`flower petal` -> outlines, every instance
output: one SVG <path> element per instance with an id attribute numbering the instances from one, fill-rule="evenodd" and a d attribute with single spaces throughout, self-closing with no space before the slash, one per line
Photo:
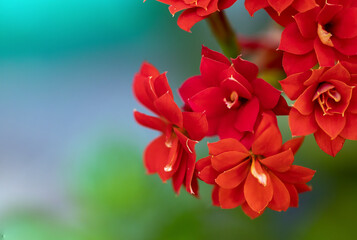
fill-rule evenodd
<path id="1" fill-rule="evenodd" d="M 252 219 L 259 217 L 264 211 L 262 211 L 259 213 L 253 210 L 247 203 L 248 202 L 246 202 L 242 204 L 241 207 L 244 213 Z"/>
<path id="2" fill-rule="evenodd" d="M 317 35 L 317 23 L 315 20 L 319 10 L 319 8 L 315 8 L 309 11 L 299 13 L 294 16 L 294 18 L 301 33 L 303 37 L 311 39 L 314 39 Z"/>
<path id="3" fill-rule="evenodd" d="M 264 186 L 253 176 L 251 172 L 249 172 L 246 180 L 244 186 L 244 195 L 247 202 L 247 203 L 252 210 L 259 213 L 263 211 L 269 203 L 271 200 L 273 196 L 273 187 L 271 182 L 270 177 L 267 172 L 264 170 L 263 171 L 267 177 L 267 182 L 266 186 Z"/>
<path id="4" fill-rule="evenodd" d="M 278 49 L 292 54 L 303 55 L 308 53 L 312 51 L 314 47 L 314 39 L 312 39 L 304 38 L 301 34 L 297 24 L 293 23 L 287 26 L 282 33 L 281 40 L 280 44 Z"/>
<path id="5" fill-rule="evenodd" d="M 243 203 L 245 202 L 244 194 L 243 190 L 244 184 L 240 184 L 238 187 L 231 189 L 229 189 L 219 188 L 219 194 L 218 192 L 219 197 L 219 201 L 221 208 L 225 209 L 229 209 L 237 207 Z"/>
<path id="6" fill-rule="evenodd" d="M 270 6 L 269 5 L 267 1 L 268 0 L 245 0 L 245 7 L 246 9 L 252 17 L 254 14 L 254 13 L 260 9 Z"/>
<path id="7" fill-rule="evenodd" d="M 267 0 L 269 4 L 274 10 L 278 12 L 278 14 L 279 14 L 292 4 L 292 2 L 295 0 L 278 0 L 280 1 L 272 0 Z"/>
<path id="8" fill-rule="evenodd" d="M 204 81 L 203 81 L 201 76 L 195 76 L 188 78 L 181 86 L 179 89 L 179 93 L 183 101 L 187 104 L 188 104 L 188 99 L 195 95 L 197 93 L 207 88 L 207 86 Z"/>
<path id="9" fill-rule="evenodd" d="M 289 193 L 290 197 L 290 207 L 298 207 L 299 199 L 298 193 L 294 185 L 286 183 L 285 182 L 285 186 Z"/>
<path id="10" fill-rule="evenodd" d="M 295 184 L 306 183 L 310 181 L 314 175 L 316 171 L 312 170 L 308 168 L 302 167 L 303 166 L 292 165 L 290 169 L 286 172 L 282 173 L 276 172 L 275 173 L 276 176 L 285 183 Z"/>
<path id="11" fill-rule="evenodd" d="M 290 74 L 296 73 L 303 72 L 310 69 L 316 65 L 317 61 L 316 55 L 314 51 L 312 51 L 308 53 L 303 55 L 298 55 L 287 53 L 289 52 L 284 52 L 283 57 L 283 67 L 287 75 L 292 75 Z M 295 64 L 298 63 L 300 64 Z"/>
<path id="12" fill-rule="evenodd" d="M 253 80 L 252 84 L 254 88 L 255 95 L 258 97 L 260 105 L 265 109 L 269 110 L 274 108 L 277 104 L 279 100 L 281 93 L 281 92 L 262 79 L 256 79 L 254 80 Z"/>
<path id="13" fill-rule="evenodd" d="M 246 178 L 249 171 L 250 161 L 244 161 L 237 166 L 233 168 L 223 172 L 224 173 L 219 174 L 215 181 L 221 188 L 230 189 L 232 189 L 236 187 L 243 182 Z"/>
<path id="14" fill-rule="evenodd" d="M 190 138 L 191 139 L 199 141 L 200 140 L 205 137 L 208 131 L 208 124 L 205 113 L 195 112 L 184 112 L 182 113 L 183 117 L 183 126 L 184 128 L 187 132 Z"/>
<path id="15" fill-rule="evenodd" d="M 198 175 L 199 179 L 203 181 L 208 184 L 215 184 L 215 179 L 217 178 L 218 174 L 218 172 L 209 165 L 210 166 L 207 166 L 200 171 L 199 170 Z"/>
<path id="16" fill-rule="evenodd" d="M 344 138 L 339 136 L 332 140 L 331 141 L 331 137 L 327 135 L 324 131 L 320 129 L 320 130 L 315 133 L 314 135 L 316 142 L 323 151 L 328 154 L 334 157 L 342 148 L 344 144 L 345 140 Z"/>
<path id="17" fill-rule="evenodd" d="M 294 157 L 293 153 L 291 149 L 289 149 L 285 151 L 268 157 L 260 160 L 261 163 L 267 167 L 275 171 L 282 172 L 288 171 L 294 161 Z"/>
<path id="18" fill-rule="evenodd" d="M 293 136 L 303 136 L 311 134 L 317 131 L 318 127 L 315 118 L 314 114 L 308 115 L 307 116 L 303 115 L 298 111 L 294 108 L 292 108 L 289 115 L 289 124 L 292 135 Z"/>
<path id="19" fill-rule="evenodd" d="M 315 110 L 315 118 L 318 125 L 325 133 L 329 135 L 331 139 L 335 139 L 341 132 L 344 128 L 346 123 L 346 117 L 343 116 L 339 114 L 330 115 L 326 115 L 325 116 L 320 107 Z"/>
<path id="20" fill-rule="evenodd" d="M 243 144 L 241 144 L 238 140 L 231 138 L 227 138 L 219 141 L 218 142 L 210 143 L 207 144 L 209 149 L 209 154 L 215 156 L 216 156 L 225 152 L 229 151 L 233 151 L 242 152 L 248 154 L 249 154 L 249 151 L 245 148 Z"/>
<path id="21" fill-rule="evenodd" d="M 314 46 L 316 55 L 320 66 L 329 67 L 331 67 L 335 65 L 335 52 L 333 48 L 323 44 L 319 38 L 316 38 L 314 42 Z"/>
<path id="22" fill-rule="evenodd" d="M 191 98 L 188 101 L 192 109 L 197 112 L 205 112 L 208 118 L 212 116 L 218 115 L 223 113 L 228 110 L 223 100 L 225 97 L 223 92 L 221 88 L 215 87 L 211 87 L 203 90 L 196 94 Z"/>
<path id="23" fill-rule="evenodd" d="M 234 67 L 238 73 L 242 74 L 248 81 L 250 81 L 254 80 L 257 76 L 259 71 L 258 67 L 254 64 L 248 61 L 243 59 L 239 56 L 235 59 L 232 59 L 232 64 L 233 62 Z"/>
<path id="24" fill-rule="evenodd" d="M 134 115 L 135 119 L 140 125 L 153 129 L 163 132 L 165 132 L 166 128 L 166 124 L 165 123 L 162 119 L 155 117 L 150 116 L 139 112 L 135 110 L 134 111 Z"/>
<path id="25" fill-rule="evenodd" d="M 293 105 L 293 109 L 294 108 L 304 115 L 309 115 L 313 112 L 315 103 L 314 105 L 313 99 L 316 92 L 316 85 L 311 85 L 313 86 L 309 86 L 297 99 Z"/>
<path id="26" fill-rule="evenodd" d="M 170 150 L 165 144 L 166 139 L 164 135 L 161 135 L 161 136 L 153 140 L 146 148 L 144 152 L 144 165 L 146 169 L 148 174 L 152 174 L 156 173 L 162 169 L 163 169 L 168 160 L 168 158 Z"/>
<path id="27" fill-rule="evenodd" d="M 282 181 L 272 173 L 270 173 L 270 176 L 273 187 L 273 191 L 274 191 L 272 199 L 269 204 L 268 207 L 276 211 L 285 211 L 289 208 L 290 204 L 290 196 L 289 192 Z"/>
<path id="28" fill-rule="evenodd" d="M 215 170 L 219 172 L 223 172 L 232 168 L 236 166 L 249 156 L 249 154 L 248 153 L 233 151 L 227 151 L 212 157 L 211 160 L 212 166 Z"/>
<path id="29" fill-rule="evenodd" d="M 304 141 L 305 138 L 303 137 L 295 137 L 297 138 L 293 138 L 284 143 L 281 150 L 284 151 L 289 149 L 293 152 L 294 156 Z"/>
<path id="30" fill-rule="evenodd" d="M 355 38 L 346 39 L 342 39 L 334 38 L 331 39 L 334 45 L 335 49 L 336 49 L 341 53 L 345 55 L 351 56 L 352 55 L 357 55 L 357 37 L 353 37 Z"/>
<path id="31" fill-rule="evenodd" d="M 304 92 L 305 88 L 306 87 L 302 84 L 311 76 L 312 72 L 310 71 L 304 71 L 306 72 L 293 74 L 289 76 L 285 79 L 281 81 L 280 82 L 281 85 L 283 90 L 286 94 L 291 100 L 295 100 Z"/>
<path id="32" fill-rule="evenodd" d="M 180 28 L 188 32 L 192 32 L 189 30 L 198 22 L 205 19 L 206 17 L 199 16 L 196 12 L 196 10 L 195 8 L 191 8 L 184 11 L 178 18 L 177 23 Z"/>
<path id="33" fill-rule="evenodd" d="M 235 124 L 234 122 L 234 127 L 241 132 L 245 132 L 246 131 L 251 132 L 253 131 L 260 108 L 259 107 L 259 102 L 257 98 L 253 96 L 253 98 L 241 106 L 240 107 L 237 112 L 236 117 Z"/>
<path id="34" fill-rule="evenodd" d="M 346 118 L 346 124 L 344 128 L 340 134 L 341 137 L 347 139 L 353 140 L 357 140 L 357 114 L 355 114 L 347 113 Z"/>

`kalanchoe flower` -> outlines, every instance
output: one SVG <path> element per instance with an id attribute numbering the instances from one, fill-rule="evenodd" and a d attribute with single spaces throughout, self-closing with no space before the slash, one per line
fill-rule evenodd
<path id="1" fill-rule="evenodd" d="M 198 190 L 197 180 L 194 176 L 194 168 L 196 160 L 195 148 L 195 144 L 205 136 L 207 131 L 207 123 L 205 115 L 201 113 L 189 112 L 182 112 L 174 101 L 172 92 L 168 84 L 165 72 L 161 75 L 156 68 L 148 63 L 143 63 L 139 72 L 135 75 L 133 87 L 134 93 L 139 102 L 159 116 L 157 117 L 149 116 L 134 110 L 134 116 L 137 122 L 142 125 L 149 128 L 160 131 L 161 135 L 150 143 L 147 147 L 144 154 L 144 164 L 146 169 L 149 174 L 157 173 L 164 182 L 171 178 L 174 190 L 178 195 L 181 185 L 185 185 L 188 192 L 197 196 Z"/>
<path id="2" fill-rule="evenodd" d="M 254 13 L 260 9 L 265 8 L 274 20 L 283 25 L 284 25 L 293 20 L 292 16 L 299 12 L 305 12 L 317 6 L 315 0 L 245 0 L 245 7 L 252 17 Z"/>
<path id="3" fill-rule="evenodd" d="M 315 138 L 317 143 L 321 149 L 330 155 L 335 156 L 341 149 L 344 143 L 345 139 L 357 140 L 357 65 L 344 62 L 338 64 L 331 68 L 323 67 L 319 69 L 291 75 L 281 82 L 282 87 L 289 98 L 296 101 L 294 104 L 289 116 L 289 122 L 292 134 L 296 136 L 301 136 L 314 133 Z"/>
<path id="4" fill-rule="evenodd" d="M 243 210 L 249 217 L 254 218 L 262 214 L 267 207 L 276 211 L 285 211 L 290 207 L 298 207 L 298 193 L 312 190 L 306 183 L 311 180 L 315 172 L 307 168 L 291 164 L 294 162 L 294 155 L 299 148 L 303 141 L 303 138 L 296 138 L 289 141 L 282 145 L 282 138 L 276 122 L 275 116 L 271 113 L 264 113 L 262 121 L 257 129 L 257 133 L 250 152 L 245 146 L 235 139 L 229 138 L 221 140 L 215 143 L 209 143 L 208 146 L 210 156 L 199 160 L 196 165 L 196 171 L 200 179 L 209 184 L 214 184 L 212 195 L 213 204 L 222 208 L 233 208 L 241 206 Z"/>
<path id="5" fill-rule="evenodd" d="M 248 149 L 251 144 L 255 127 L 259 122 L 263 111 L 274 109 L 279 113 L 287 114 L 289 109 L 285 101 L 280 92 L 262 79 L 257 78 L 258 70 L 257 66 L 240 58 L 232 59 L 232 63 L 223 55 L 204 47 L 202 49 L 202 58 L 200 67 L 201 75 L 192 77 L 186 80 L 178 91 L 186 105 L 185 108 L 196 112 L 202 112 L 206 113 L 209 127 L 208 135 L 217 135 L 221 138 L 225 138 L 232 137 L 242 141 Z"/>
<path id="6" fill-rule="evenodd" d="M 283 62 L 283 66 L 287 74 L 291 74 L 306 71 L 319 63 L 320 66 L 331 67 L 335 65 L 336 61 L 345 59 L 345 57 L 357 56 L 357 1 L 347 0 L 329 0 L 325 1 L 320 1 L 318 6 L 306 12 L 296 14 L 293 22 L 286 27 L 282 34 L 281 41 L 279 49 L 284 51 Z"/>
<path id="7" fill-rule="evenodd" d="M 157 1 L 170 5 L 169 8 L 170 13 L 173 15 L 180 11 L 184 11 L 180 15 L 177 22 L 179 27 L 184 30 L 189 32 L 193 25 L 202 20 L 206 18 L 211 14 L 218 11 L 228 8 L 234 4 L 238 0 L 157 0 Z"/>

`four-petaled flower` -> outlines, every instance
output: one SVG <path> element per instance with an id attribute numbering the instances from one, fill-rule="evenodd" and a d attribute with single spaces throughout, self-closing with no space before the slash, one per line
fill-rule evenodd
<path id="1" fill-rule="evenodd" d="M 284 51 L 283 62 L 283 67 L 288 75 L 308 70 L 317 64 L 318 62 L 320 66 L 331 67 L 335 65 L 336 61 L 340 60 L 344 60 L 349 57 L 357 55 L 357 1 L 347 0 L 329 0 L 325 1 L 320 1 L 319 6 L 305 12 L 294 15 L 294 21 L 285 28 L 282 34 L 279 50 Z"/>
<path id="2" fill-rule="evenodd" d="M 291 164 L 294 162 L 294 155 L 299 148 L 303 141 L 303 138 L 296 138 L 289 141 L 282 145 L 282 138 L 273 113 L 264 113 L 263 118 L 257 129 L 257 133 L 250 152 L 245 146 L 235 139 L 229 138 L 221 140 L 215 143 L 209 143 L 208 146 L 210 156 L 199 160 L 196 165 L 196 170 L 198 177 L 206 183 L 214 185 L 212 196 L 213 204 L 225 208 L 233 208 L 241 206 L 244 212 L 252 218 L 257 217 L 262 214 L 267 207 L 276 211 L 285 211 L 290 207 L 298 207 L 298 193 L 312 190 L 305 184 L 311 180 L 315 172 L 307 168 Z"/>
<path id="3" fill-rule="evenodd" d="M 152 117 L 134 110 L 134 114 L 136 121 L 142 125 L 160 131 L 162 134 L 148 145 L 144 154 L 144 164 L 148 173 L 151 174 L 157 173 L 164 182 L 171 178 L 174 190 L 178 195 L 181 185 L 185 185 L 187 192 L 194 195 L 198 195 L 198 190 L 197 179 L 194 178 L 194 170 L 196 159 L 195 146 L 198 141 L 205 137 L 208 127 L 205 115 L 201 113 L 189 112 L 182 112 L 174 101 L 172 91 L 168 84 L 165 72 L 161 75 L 156 68 L 148 63 L 143 63 L 139 73 L 135 74 L 133 89 L 134 87 L 134 93 L 139 102 L 160 117 Z"/>
<path id="4" fill-rule="evenodd" d="M 291 75 L 281 82 L 282 87 L 289 98 L 296 101 L 294 104 L 289 116 L 289 121 L 292 134 L 296 136 L 301 136 L 313 133 L 317 143 L 322 150 L 331 155 L 335 156 L 343 146 L 345 139 L 357 140 L 357 77 L 355 73 L 357 72 L 357 64 L 353 64 L 344 62 L 340 62 L 332 68 L 325 67 L 315 70 Z"/>
<path id="5" fill-rule="evenodd" d="M 257 78 L 258 70 L 257 66 L 239 57 L 232 59 L 232 63 L 223 55 L 204 47 L 202 49 L 202 58 L 200 67 L 201 75 L 192 77 L 186 80 L 179 90 L 181 96 L 186 105 L 186 109 L 190 109 L 196 112 L 202 112 L 206 113 L 209 127 L 208 135 L 217 135 L 221 138 L 231 137 L 242 141 L 245 146 L 249 148 L 251 144 L 255 127 L 259 122 L 263 111 L 275 109 L 277 113 L 288 113 L 288 109 L 285 101 L 280 92 L 262 79 Z"/>

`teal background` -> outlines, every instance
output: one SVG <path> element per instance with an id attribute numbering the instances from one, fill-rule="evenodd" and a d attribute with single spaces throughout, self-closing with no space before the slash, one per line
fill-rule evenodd
<path id="1" fill-rule="evenodd" d="M 336 158 L 329 157 L 320 150 L 312 137 L 308 137 L 296 158 L 296 163 L 317 170 L 316 176 L 312 181 L 313 191 L 301 195 L 299 208 L 280 213 L 268 210 L 258 219 L 252 220 L 245 216 L 240 209 L 224 210 L 211 206 L 210 193 L 212 187 L 201 184 L 201 200 L 194 199 L 183 191 L 178 197 L 173 193 L 170 183 L 164 185 L 157 176 L 146 176 L 141 157 L 144 148 L 158 133 L 135 124 L 132 115 L 133 108 L 145 111 L 133 98 L 131 87 L 133 76 L 138 70 L 143 60 L 153 63 L 161 72 L 166 71 L 171 86 L 174 90 L 188 77 L 199 73 L 200 49 L 203 44 L 215 50 L 220 50 L 204 21 L 195 25 L 192 33 L 186 33 L 177 27 L 175 18 L 171 18 L 166 5 L 150 0 L 144 3 L 140 0 L 0 0 L 0 232 L 6 240 L 53 240 L 190 239 L 356 239 L 355 223 L 357 195 L 356 180 L 356 142 L 348 141 Z M 227 11 L 233 26 L 240 33 L 251 35 L 264 31 L 270 23 L 268 18 L 261 10 L 252 19 L 244 9 L 243 1 L 239 1 Z M 279 119 L 285 141 L 289 138 L 287 117 Z M 199 156 L 204 158 L 206 151 L 205 140 L 198 148 Z"/>

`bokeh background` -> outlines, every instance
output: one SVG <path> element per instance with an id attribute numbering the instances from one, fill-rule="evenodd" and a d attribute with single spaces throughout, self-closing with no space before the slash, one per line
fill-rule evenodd
<path id="1" fill-rule="evenodd" d="M 336 158 L 329 157 L 320 150 L 312 138 L 308 137 L 296 158 L 296 163 L 317 170 L 315 177 L 312 181 L 313 191 L 301 195 L 299 208 L 280 213 L 267 210 L 259 219 L 251 220 L 240 209 L 224 210 L 211 206 L 210 186 L 201 185 L 201 200 L 194 199 L 183 190 L 178 197 L 173 193 L 170 183 L 162 184 L 158 176 L 146 176 L 142 161 L 142 153 L 145 147 L 157 134 L 136 124 L 133 119 L 132 112 L 134 108 L 146 111 L 133 99 L 131 87 L 133 77 L 144 59 L 152 63 L 162 72 L 167 71 L 170 84 L 175 89 L 188 77 L 199 73 L 200 49 L 203 44 L 215 50 L 220 50 L 212 36 L 206 22 L 201 22 L 193 28 L 193 33 L 186 33 L 177 27 L 175 18 L 171 17 L 166 5 L 150 0 L 144 3 L 140 0 L 0 0 L 0 233 L 5 240 L 69 240 L 186 239 L 356 239 L 357 192 L 356 155 L 357 144 L 348 140 Z M 261 10 L 252 19 L 244 9 L 243 1 L 238 1 L 227 13 L 235 29 L 244 34 L 253 35 L 261 33 L 271 24 L 268 17 Z M 287 118 L 279 118 L 285 140 L 289 138 Z M 198 147 L 200 158 L 206 154 L 205 142 Z"/>

